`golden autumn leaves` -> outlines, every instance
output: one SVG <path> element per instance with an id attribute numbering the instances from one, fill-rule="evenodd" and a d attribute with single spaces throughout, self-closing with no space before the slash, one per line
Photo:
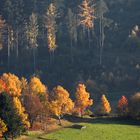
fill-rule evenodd
<path id="1" fill-rule="evenodd" d="M 5 73 L 1 76 L 0 80 L 4 83 L 5 83 L 4 87 L 1 87 L 0 92 L 0 93 L 5 92 L 11 96 L 13 101 L 13 104 L 17 112 L 17 113 L 20 117 L 23 125 L 26 125 L 24 126 L 28 128 L 29 126 L 30 128 L 30 123 L 28 121 L 28 116 L 25 112 L 25 108 L 23 107 L 19 98 L 20 98 L 22 89 L 21 86 L 21 82 L 18 77 L 13 74 L 9 73 Z"/>
<path id="2" fill-rule="evenodd" d="M 73 15 L 69 15 L 71 16 L 75 19 L 69 19 L 69 28 L 71 29 L 70 34 L 72 34 L 74 35 L 74 39 L 77 40 L 77 33 L 75 31 L 78 26 L 81 25 L 85 28 L 87 29 L 91 29 L 94 28 L 94 20 L 96 17 L 94 16 L 95 12 L 95 9 L 93 5 L 92 6 L 89 0 L 83 0 L 81 4 L 80 6 L 79 4 L 79 9 L 78 14 L 79 12 L 78 16 Z M 48 8 L 46 13 L 44 17 L 45 17 L 45 23 L 44 23 L 47 30 L 47 39 L 49 51 L 52 52 L 56 49 L 57 45 L 56 44 L 56 39 L 57 25 L 56 20 L 58 13 L 57 9 L 54 3 L 51 3 Z M 72 14 L 71 11 L 68 11 L 69 14 Z M 77 18 L 78 17 L 79 18 L 78 21 L 77 22 Z M 73 27 L 70 26 L 73 25 Z"/>
<path id="3" fill-rule="evenodd" d="M 63 114 L 71 113 L 73 108 L 74 108 L 74 104 L 72 100 L 70 99 L 68 91 L 61 86 L 58 86 L 54 88 L 52 92 L 52 94 L 50 98 L 50 104 L 49 102 L 50 108 L 50 112 L 58 117 L 59 121 L 61 118 L 61 116 L 65 115 Z M 61 120 L 60 123 L 61 125 Z"/>
<path id="4" fill-rule="evenodd" d="M 32 77 L 29 82 L 24 78 L 22 76 L 21 80 L 16 76 L 14 74 L 8 73 L 9 74 L 5 73 L 1 76 L 0 81 L 0 93 L 4 91 L 8 93 L 9 95 L 13 97 L 13 101 L 16 107 L 17 109 L 18 107 L 18 112 L 21 116 L 25 113 L 23 113 L 25 110 L 21 103 L 20 102 L 19 98 L 22 96 L 24 96 L 26 94 L 43 95 L 45 94 L 47 98 L 45 99 L 49 101 L 48 102 L 47 104 L 50 112 L 55 115 L 60 117 L 61 115 L 71 112 L 74 107 L 76 111 L 81 113 L 81 114 L 89 107 L 93 104 L 93 100 L 91 99 L 90 98 L 90 92 L 89 94 L 86 90 L 86 86 L 83 84 L 78 84 L 75 95 L 75 102 L 72 101 L 69 96 L 70 96 L 68 91 L 61 86 L 54 87 L 51 93 L 49 93 L 48 88 L 43 84 L 42 83 L 38 77 Z M 111 110 L 111 108 L 108 101 L 105 96 L 104 94 L 101 99 L 101 103 L 102 109 L 104 112 L 109 113 Z M 27 117 L 23 117 L 26 118 L 27 120 Z M 23 122 L 25 121 L 24 119 Z"/>
<path id="5" fill-rule="evenodd" d="M 49 51 L 54 51 L 56 48 L 57 47 L 56 42 L 56 30 L 57 32 L 56 25 L 56 21 L 57 13 L 55 5 L 54 5 L 52 2 L 49 6 L 45 16 L 45 26 L 47 30 L 47 38 Z"/>
<path id="6" fill-rule="evenodd" d="M 33 121 L 40 117 L 41 114 L 42 118 L 44 116 L 50 117 L 54 116 L 58 118 L 61 125 L 61 118 L 66 114 L 70 114 L 75 113 L 79 115 L 79 116 L 83 116 L 88 108 L 93 105 L 93 101 L 90 97 L 90 93 L 86 90 L 86 86 L 83 84 L 78 84 L 76 88 L 75 95 L 75 101 L 72 101 L 72 100 L 68 91 L 61 86 L 59 85 L 55 87 L 49 93 L 47 86 L 44 85 L 38 77 L 34 76 L 29 80 L 29 83 L 23 76 L 20 80 L 16 75 L 9 73 L 4 73 L 0 78 L 0 93 L 4 92 L 10 96 L 12 100 L 12 104 L 21 120 L 21 123 L 27 128 L 33 125 Z M 111 108 L 110 104 L 105 95 L 102 95 L 100 101 L 100 106 L 99 110 L 100 114 L 104 114 L 105 115 L 110 113 L 111 112 Z M 117 108 L 119 112 L 123 115 L 128 112 L 128 101 L 126 97 L 122 96 L 118 103 L 118 107 Z M 0 119 L 0 136 L 6 131 L 7 131 L 6 125 L 4 124 L 3 120 Z"/>
<path id="7" fill-rule="evenodd" d="M 90 94 L 86 91 L 86 88 L 84 84 L 80 84 L 77 86 L 76 93 L 76 98 L 75 105 L 78 112 L 79 110 L 80 115 L 82 115 L 84 110 L 88 107 L 92 105 L 93 104 L 93 100 L 92 99 L 88 99 L 90 98 Z"/>
<path id="8" fill-rule="evenodd" d="M 91 6 L 90 1 L 88 0 L 83 0 L 81 5 L 79 6 L 80 10 L 80 15 L 79 13 L 80 19 L 80 25 L 84 26 L 84 27 L 89 29 L 94 27 L 94 20 L 96 17 L 94 15 L 95 10 L 94 12 L 94 6 Z"/>

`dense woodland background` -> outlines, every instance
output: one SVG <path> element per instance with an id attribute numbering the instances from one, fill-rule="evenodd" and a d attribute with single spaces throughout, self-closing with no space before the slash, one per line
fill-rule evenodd
<path id="1" fill-rule="evenodd" d="M 127 93 L 129 95 L 139 90 L 140 84 L 140 34 L 139 30 L 140 22 L 140 0 L 91 0 L 91 3 L 94 4 L 95 12 L 94 28 L 90 29 L 90 32 L 83 32 L 82 27 L 78 26 L 76 28 L 76 32 L 74 31 L 75 38 L 71 38 L 70 31 L 70 26 L 68 26 L 71 21 L 69 19 L 69 10 L 76 16 L 78 21 L 79 6 L 83 0 L 10 0 L 0 0 L 0 10 L 1 20 L 5 20 L 6 28 L 0 28 L 0 73 L 9 72 L 28 78 L 32 75 L 38 75 L 45 84 L 51 89 L 57 85 L 62 85 L 74 94 L 75 85 L 80 82 L 85 83 L 89 91 L 92 93 L 93 97 L 103 94 L 111 94 L 117 96 L 119 91 L 121 95 Z M 44 16 L 46 13 L 50 3 L 54 3 L 56 7 L 57 11 L 56 23 L 57 27 L 56 36 L 56 40 L 57 48 L 51 53 L 48 48 L 47 35 L 47 31 L 44 24 Z M 35 53 L 33 48 L 29 46 L 26 36 L 25 25 L 29 22 L 29 18 L 32 14 L 34 12 L 37 16 L 38 33 L 37 40 L 38 45 L 35 49 Z M 8 45 L 8 27 L 12 28 L 13 40 L 9 50 Z M 100 59 L 100 42 L 102 37 L 104 37 L 104 42 L 102 56 L 102 62 Z M 104 30 L 103 36 L 100 35 L 100 15 L 103 16 L 102 26 Z M 34 54 L 36 58 L 36 64 L 34 65 Z M 103 3 L 99 9 L 100 2 Z M 109 98 L 113 98 L 111 95 Z"/>

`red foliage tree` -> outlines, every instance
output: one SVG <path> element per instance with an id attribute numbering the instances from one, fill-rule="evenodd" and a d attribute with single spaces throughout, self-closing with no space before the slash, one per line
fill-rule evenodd
<path id="1" fill-rule="evenodd" d="M 119 114 L 122 115 L 126 115 L 128 112 L 128 99 L 124 96 L 123 96 L 119 99 L 117 109 Z"/>
<path id="2" fill-rule="evenodd" d="M 43 107 L 38 96 L 33 94 L 26 94 L 24 98 L 24 105 L 27 112 L 28 113 L 31 126 L 32 127 L 34 122 L 34 120 L 35 122 L 40 115 L 41 115 Z"/>

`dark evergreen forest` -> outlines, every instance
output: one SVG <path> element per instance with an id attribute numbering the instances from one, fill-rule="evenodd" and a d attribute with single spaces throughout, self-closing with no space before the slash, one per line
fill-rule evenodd
<path id="1" fill-rule="evenodd" d="M 79 4 L 80 6 L 83 0 L 0 0 L 0 74 L 10 72 L 16 74 L 21 77 L 23 76 L 29 78 L 33 75 L 38 75 L 47 86 L 51 88 L 57 85 L 62 85 L 70 91 L 73 92 L 76 84 L 81 82 L 86 84 L 91 93 L 95 93 L 102 94 L 108 92 L 132 92 L 139 90 L 140 84 L 140 28 L 140 0 L 90 0 L 90 4 L 93 5 L 95 18 L 93 28 L 88 29 L 84 29 L 78 24 L 79 20 Z M 56 12 L 55 20 L 53 19 L 55 26 L 53 34 L 56 40 L 53 50 L 49 49 L 47 37 L 49 31 L 46 27 L 46 13 L 48 10 L 50 3 L 54 4 L 56 8 L 55 14 Z M 27 25 L 28 27 L 28 31 L 32 31 L 33 37 L 33 41 L 27 37 Z"/>

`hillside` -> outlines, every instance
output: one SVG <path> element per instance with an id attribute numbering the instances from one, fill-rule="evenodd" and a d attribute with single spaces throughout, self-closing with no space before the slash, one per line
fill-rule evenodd
<path id="1" fill-rule="evenodd" d="M 9 0 L 1 0 L 0 3 L 1 7 L 0 10 L 0 14 L 5 22 L 13 31 L 13 41 L 10 47 L 9 54 L 8 53 L 8 28 L 7 26 L 4 32 L 4 39 L 0 54 L 0 73 L 9 72 L 15 73 L 15 74 L 29 78 L 29 76 L 34 74 L 39 75 L 44 82 L 51 88 L 58 84 L 62 85 L 74 93 L 76 83 L 82 82 L 86 84 L 90 92 L 94 94 L 95 97 L 103 93 L 112 93 L 125 92 L 133 93 L 139 90 L 140 80 L 140 58 L 139 54 L 140 48 L 140 37 L 139 28 L 135 33 L 135 29 L 140 27 L 140 13 L 139 0 L 123 0 L 119 1 L 109 0 L 91 0 L 95 8 L 95 16 L 94 27 L 90 31 L 90 35 L 86 32 L 82 33 L 82 27 L 78 26 L 72 37 L 72 39 L 69 33 L 70 31 L 68 16 L 70 8 L 72 13 L 78 17 L 79 7 L 82 1 L 80 0 L 76 1 L 66 0 L 49 1 L 43 0 L 20 0 L 17 2 Z M 56 36 L 56 48 L 53 52 L 49 52 L 47 38 L 47 30 L 44 26 L 44 16 L 51 2 L 54 2 L 57 12 L 56 23 L 57 27 Z M 29 17 L 34 12 L 37 16 L 38 31 L 37 42 L 38 46 L 35 50 L 36 63 L 34 66 L 34 52 L 28 43 L 25 32 L 25 24 L 29 22 Z M 102 36 L 100 33 L 100 15 L 103 15 L 103 31 Z M 100 41 L 104 36 L 104 45 L 100 47 Z M 101 54 L 101 47 L 104 47 Z M 75 34 L 77 39 L 73 38 Z M 102 60 L 100 57 L 102 53 Z"/>

